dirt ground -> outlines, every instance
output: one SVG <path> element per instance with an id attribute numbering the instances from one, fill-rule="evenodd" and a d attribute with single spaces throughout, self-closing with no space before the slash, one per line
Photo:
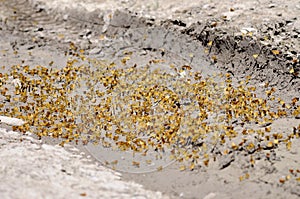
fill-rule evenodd
<path id="1" fill-rule="evenodd" d="M 183 151 L 175 161 L 170 156 L 172 149 L 166 149 L 159 159 L 155 150 L 151 151 L 145 156 L 99 146 L 70 143 L 63 148 L 57 145 L 64 139 L 55 139 L 46 136 L 39 140 L 35 132 L 24 135 L 12 131 L 12 124 L 2 118 L 0 140 L 1 173 L 0 192 L 1 198 L 39 197 L 44 198 L 104 198 L 241 198 L 300 198 L 300 192 L 300 101 L 300 1 L 262 0 L 200 1 L 165 1 L 153 0 L 149 1 L 61 0 L 50 1 L 42 0 L 0 0 L 0 56 L 1 78 L 13 70 L 12 65 L 44 66 L 55 69 L 61 69 L 70 58 L 78 58 L 70 49 L 70 43 L 82 50 L 85 57 L 107 63 L 117 63 L 115 70 L 119 72 L 132 66 L 138 68 L 124 81 L 127 88 L 123 88 L 127 93 L 134 92 L 154 79 L 157 84 L 167 87 L 179 96 L 181 109 L 187 108 L 193 103 L 191 94 L 181 95 L 188 88 L 180 85 L 190 81 L 187 72 L 180 67 L 190 67 L 192 75 L 200 72 L 203 77 L 211 79 L 212 83 L 208 83 L 210 99 L 217 102 L 224 96 L 210 91 L 225 81 L 224 76 L 220 78 L 214 74 L 230 74 L 232 84 L 237 93 L 244 92 L 239 83 L 249 78 L 247 85 L 256 87 L 253 95 L 268 102 L 265 108 L 270 107 L 269 112 L 277 112 L 277 117 L 270 122 L 262 124 L 253 122 L 243 123 L 238 117 L 229 124 L 238 134 L 232 138 L 226 138 L 223 144 L 212 144 L 212 132 L 200 140 L 186 142 L 181 148 L 189 152 L 197 149 L 201 157 L 191 164 L 180 160 Z M 7 102 L 1 89 L 1 99 L 4 105 L 0 110 L 0 115 L 14 117 L 12 105 Z M 181 121 L 180 131 L 193 131 L 196 127 L 187 122 L 194 117 L 187 115 Z M 130 121 L 128 115 L 119 112 L 114 114 L 125 127 Z M 91 88 L 83 86 L 75 90 L 74 96 L 84 96 Z M 90 66 L 88 70 L 98 69 L 90 60 L 83 59 L 79 64 Z M 7 80 L 7 88 L 11 90 L 17 81 L 13 76 Z M 125 107 L 128 101 L 114 97 L 115 104 Z M 75 108 L 88 112 L 84 106 L 90 106 L 91 100 Z M 216 122 L 211 114 L 205 122 L 212 125 Z M 83 121 L 90 127 L 98 120 Z M 95 76 L 85 71 L 91 82 Z M 198 110 L 192 108 L 191 115 L 198 114 Z M 209 149 L 208 153 L 202 152 L 204 145 Z M 245 129 L 250 131 L 254 129 L 256 133 L 245 133 Z M 180 145 L 173 147 L 180 152 Z M 220 130 L 217 140 L 223 136 Z M 149 66 L 144 74 L 144 66 Z M 95 88 L 99 85 L 94 81 Z M 147 73 L 146 78 L 140 78 Z M 152 164 L 142 164 L 148 161 Z M 177 69 L 170 69 L 170 65 Z M 117 160 L 118 164 L 111 164 Z"/>

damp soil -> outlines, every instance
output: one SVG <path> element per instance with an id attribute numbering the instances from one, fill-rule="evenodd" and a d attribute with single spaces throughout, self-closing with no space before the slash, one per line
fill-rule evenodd
<path id="1" fill-rule="evenodd" d="M 129 52 L 132 54 L 124 67 L 145 65 L 154 60 L 165 60 L 161 68 L 171 65 L 179 67 L 186 65 L 208 77 L 218 73 L 230 74 L 235 85 L 251 76 L 249 84 L 256 87 L 256 95 L 263 98 L 268 90 L 275 88 L 274 96 L 287 103 L 300 96 L 300 26 L 298 17 L 300 13 L 300 1 L 285 2 L 281 1 L 246 1 L 242 3 L 235 1 L 224 1 L 221 6 L 216 0 L 208 3 L 188 3 L 181 5 L 176 1 L 162 3 L 158 1 L 140 2 L 125 1 L 121 2 L 88 1 L 85 5 L 79 5 L 80 1 L 74 1 L 71 5 L 67 0 L 60 3 L 41 1 L 0 1 L 1 66 L 6 66 L 5 73 L 10 66 L 20 64 L 49 66 L 49 62 L 56 67 L 64 66 L 69 55 L 70 42 L 74 43 L 80 49 L 84 49 L 86 57 L 122 64 L 125 55 Z M 299 170 L 300 160 L 299 156 L 300 142 L 298 138 L 291 139 L 292 148 L 288 150 L 285 143 L 274 147 L 266 147 L 257 151 L 234 151 L 210 161 L 208 166 L 203 165 L 191 170 L 180 171 L 181 162 L 166 161 L 162 170 L 158 171 L 146 167 L 131 169 L 121 165 L 117 170 L 121 171 L 124 180 L 129 181 L 133 180 L 148 189 L 161 192 L 172 198 L 240 198 L 246 195 L 252 198 L 296 198 L 300 196 Z M 300 124 L 299 116 L 281 117 L 264 127 L 254 124 L 249 124 L 251 128 L 270 128 L 273 133 L 291 134 Z M 94 160 L 104 164 L 107 158 L 115 159 L 119 157 L 105 157 L 103 151 L 91 151 L 85 146 L 73 144 Z M 43 142 L 56 144 L 60 141 L 45 137 Z M 275 101 L 270 104 L 276 106 L 279 102 Z M 113 6 L 118 6 L 119 10 L 113 10 Z M 240 124 L 233 124 L 238 129 Z"/>

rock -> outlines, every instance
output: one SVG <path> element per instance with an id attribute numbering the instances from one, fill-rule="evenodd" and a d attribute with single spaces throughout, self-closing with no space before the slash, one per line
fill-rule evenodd
<path id="1" fill-rule="evenodd" d="M 26 123 L 23 121 L 23 120 L 15 118 L 13 118 L 5 116 L 0 116 L 0 123 L 4 123 L 12 126 L 20 126 L 24 124 Z"/>

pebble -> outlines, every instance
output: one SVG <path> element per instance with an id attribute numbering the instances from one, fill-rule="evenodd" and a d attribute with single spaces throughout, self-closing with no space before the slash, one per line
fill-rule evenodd
<path id="1" fill-rule="evenodd" d="M 254 33 L 258 32 L 257 31 L 257 29 L 249 27 L 245 27 L 241 29 L 241 31 L 243 34 L 247 34 L 251 32 Z"/>
<path id="2" fill-rule="evenodd" d="M 216 197 L 217 195 L 218 194 L 212 192 L 208 194 L 202 199 L 212 199 Z"/>
<path id="3" fill-rule="evenodd" d="M 0 122 L 3 123 L 13 126 L 20 126 L 24 124 L 26 123 L 22 120 L 17 118 L 13 118 L 5 116 L 0 116 Z M 18 84 L 18 83 L 19 82 L 15 83 Z"/>
<path id="4" fill-rule="evenodd" d="M 268 8 L 274 8 L 278 5 L 274 4 L 270 4 L 269 3 Z"/>
<path id="5" fill-rule="evenodd" d="M 66 21 L 68 20 L 69 16 L 68 14 L 64 14 L 63 16 L 63 20 Z"/>

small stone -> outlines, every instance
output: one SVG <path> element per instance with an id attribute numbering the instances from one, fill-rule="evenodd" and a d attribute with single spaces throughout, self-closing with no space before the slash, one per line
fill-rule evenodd
<path id="1" fill-rule="evenodd" d="M 217 194 L 212 192 L 210 193 L 203 197 L 205 198 L 202 199 L 211 199 L 215 198 Z"/>
<path id="2" fill-rule="evenodd" d="M 10 125 L 15 126 L 20 126 L 24 124 L 25 122 L 22 120 L 17 118 L 13 118 L 4 116 L 0 116 L 0 122 Z"/>
<path id="3" fill-rule="evenodd" d="M 250 32 L 255 33 L 258 31 L 254 28 L 249 27 L 245 27 L 241 29 L 241 32 L 244 34 L 246 34 Z"/>
<path id="4" fill-rule="evenodd" d="M 69 15 L 67 14 L 66 13 L 63 17 L 64 22 L 65 21 L 68 20 Z"/>
<path id="5" fill-rule="evenodd" d="M 269 3 L 268 8 L 275 8 L 276 6 L 276 4 L 270 4 Z"/>

